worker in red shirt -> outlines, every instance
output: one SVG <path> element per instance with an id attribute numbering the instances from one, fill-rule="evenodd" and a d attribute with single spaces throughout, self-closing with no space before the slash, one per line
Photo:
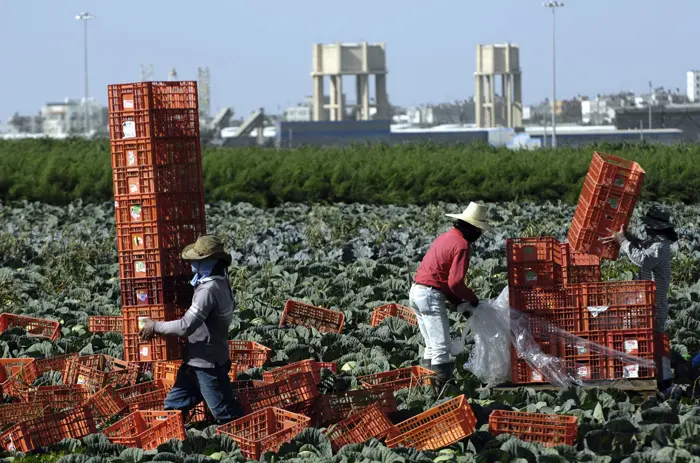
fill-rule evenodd
<path id="1" fill-rule="evenodd" d="M 454 363 L 451 359 L 450 352 L 451 341 L 449 320 L 447 314 L 447 310 L 454 310 L 466 303 L 476 308 L 479 302 L 474 292 L 466 285 L 465 280 L 469 268 L 471 245 L 489 228 L 486 207 L 472 202 L 461 214 L 446 214 L 455 220 L 453 228 L 437 237 L 424 257 L 419 267 L 409 294 L 409 304 L 416 314 L 419 328 L 425 344 L 421 365 L 436 372 L 436 387 L 439 392 L 453 376 Z"/>

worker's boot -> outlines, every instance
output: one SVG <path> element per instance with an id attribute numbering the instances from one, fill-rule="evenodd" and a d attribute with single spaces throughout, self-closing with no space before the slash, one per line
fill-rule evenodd
<path id="1" fill-rule="evenodd" d="M 432 361 L 431 363 L 431 359 L 421 359 L 419 363 L 419 365 L 423 367 L 428 369 L 432 369 L 431 367 Z"/>
<path id="2" fill-rule="evenodd" d="M 453 377 L 454 362 L 450 362 L 431 366 L 431 370 L 435 372 L 434 387 L 437 395 L 441 396 L 458 394 L 459 390 L 454 382 Z"/>

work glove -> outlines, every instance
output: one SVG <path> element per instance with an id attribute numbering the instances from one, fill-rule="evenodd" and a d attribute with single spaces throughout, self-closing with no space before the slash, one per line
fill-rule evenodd
<path id="1" fill-rule="evenodd" d="M 155 329 L 154 331 L 155 323 L 152 319 L 146 319 L 142 321 L 143 325 L 139 332 L 140 337 L 144 341 L 148 341 L 152 339 L 155 335 Z"/>

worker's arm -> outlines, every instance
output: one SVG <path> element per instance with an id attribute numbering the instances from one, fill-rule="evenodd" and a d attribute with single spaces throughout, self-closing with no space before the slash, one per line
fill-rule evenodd
<path id="1" fill-rule="evenodd" d="M 448 278 L 448 285 L 452 293 L 460 300 L 456 303 L 467 301 L 474 305 L 478 305 L 478 299 L 473 291 L 465 285 L 465 277 L 468 271 L 469 263 L 469 253 L 468 249 L 460 249 L 455 255 L 452 262 Z"/>
<path id="2" fill-rule="evenodd" d="M 644 246 L 636 245 L 626 238 L 621 242 L 621 248 L 628 256 L 631 262 L 636 265 L 645 270 L 651 270 L 658 265 L 660 258 L 660 253 L 661 243 L 654 243 L 649 246 Z"/>
<path id="3" fill-rule="evenodd" d="M 156 322 L 154 326 L 154 332 L 158 334 L 185 337 L 190 335 L 196 331 L 206 320 L 215 304 L 215 299 L 212 293 L 203 288 L 203 289 L 195 292 L 191 306 L 181 319 L 167 322 Z"/>

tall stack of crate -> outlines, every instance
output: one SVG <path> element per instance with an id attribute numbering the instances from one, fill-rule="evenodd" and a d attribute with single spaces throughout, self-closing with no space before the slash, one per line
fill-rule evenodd
<path id="1" fill-rule="evenodd" d="M 188 264 L 181 259 L 181 250 L 206 232 L 196 81 L 177 82 L 147 82 L 113 85 L 108 86 L 110 133 L 122 301 L 122 325 L 125 359 L 130 362 L 149 362 L 182 358 L 182 341 L 173 338 L 159 337 L 149 342 L 142 342 L 138 335 L 140 318 L 147 317 L 160 322 L 180 318 L 191 302 L 193 289 L 189 282 L 191 271 Z"/>

